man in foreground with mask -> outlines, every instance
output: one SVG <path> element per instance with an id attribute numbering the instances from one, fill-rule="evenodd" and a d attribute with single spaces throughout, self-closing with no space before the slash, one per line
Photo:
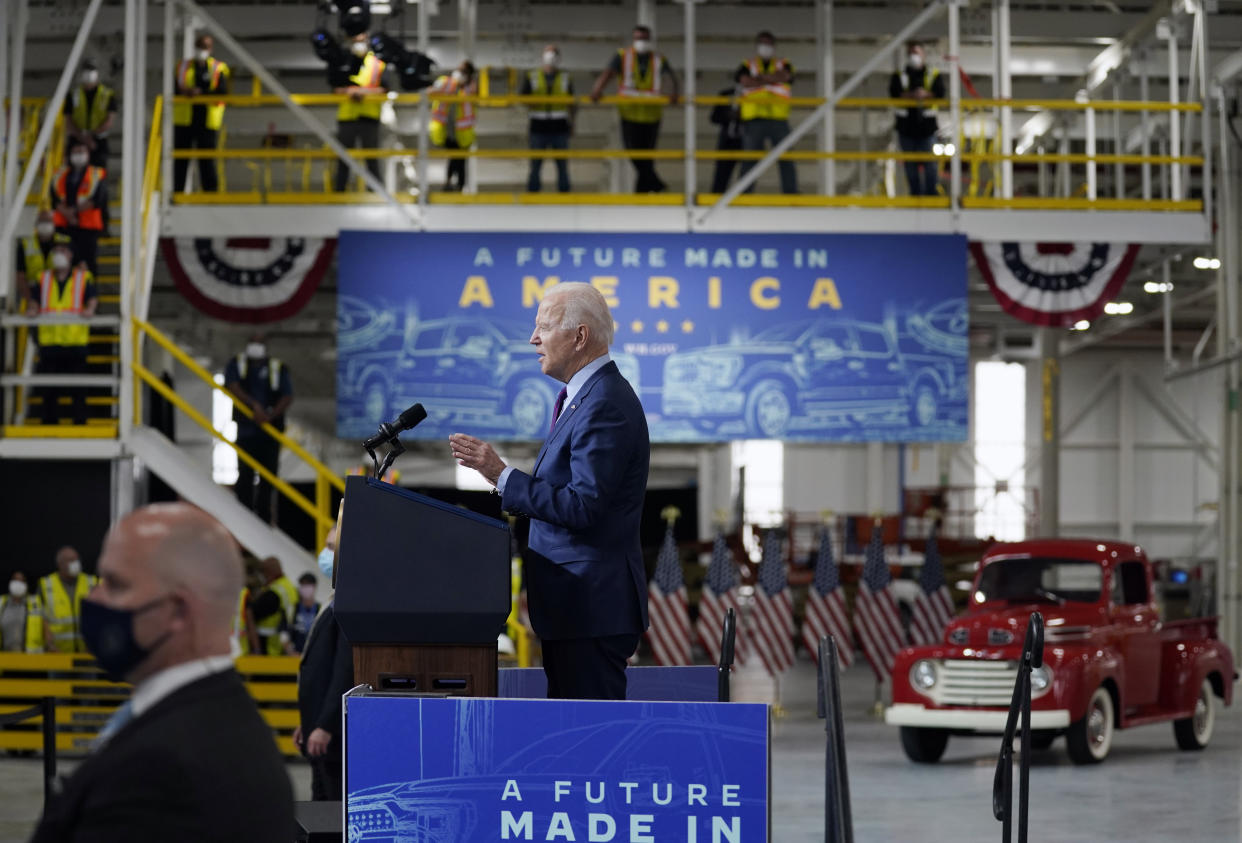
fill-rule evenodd
<path id="1" fill-rule="evenodd" d="M 312 625 L 302 652 L 298 676 L 298 696 L 299 724 L 293 735 L 294 742 L 308 759 L 312 770 L 312 799 L 316 801 L 337 801 L 343 799 L 342 772 L 342 743 L 340 736 L 342 696 L 354 686 L 352 650 L 335 618 L 333 601 L 329 600 Z M 334 526 L 327 536 L 318 560 L 321 573 L 331 584 L 338 533 Z"/>
<path id="2" fill-rule="evenodd" d="M 666 58 L 653 50 L 652 33 L 648 26 L 640 25 L 634 28 L 632 45 L 619 50 L 595 82 L 590 97 L 596 102 L 600 99 L 607 84 L 614 76 L 619 78 L 619 96 L 636 99 L 668 97 L 669 105 L 676 105 L 679 98 L 678 82 Z M 650 103 L 635 102 L 619 105 L 622 143 L 626 150 L 652 150 L 656 148 L 664 104 L 658 101 Z M 656 173 L 652 159 L 632 158 L 631 163 L 637 174 L 635 189 L 638 193 L 662 192 L 666 186 Z"/>
<path id="3" fill-rule="evenodd" d="M 217 521 L 194 507 L 181 503 L 147 506 L 123 518 L 106 537 L 99 565 L 101 582 L 83 603 L 82 628 L 87 648 L 110 677 L 134 684 L 133 695 L 103 727 L 92 751 L 50 799 L 32 841 L 123 840 L 230 841 L 240 843 L 292 840 L 295 833 L 291 788 L 273 736 L 231 663 L 229 635 L 237 596 L 242 584 L 242 562 L 233 538 Z"/>
<path id="4" fill-rule="evenodd" d="M 572 130 L 576 107 L 571 104 L 557 103 L 532 103 L 529 108 L 529 145 L 532 150 L 552 149 L 566 151 Z M 548 44 L 542 51 L 542 67 L 528 71 L 519 91 L 520 95 L 551 96 L 573 96 L 573 85 L 568 72 L 560 70 L 561 52 L 555 44 Z M 539 192 L 541 188 L 541 174 L 543 158 L 531 158 L 527 192 Z M 557 173 L 557 188 L 560 193 L 570 192 L 568 159 L 556 158 L 555 162 Z"/>
<path id="5" fill-rule="evenodd" d="M 97 289 L 92 273 L 85 267 L 72 265 L 74 250 L 66 243 L 57 243 L 51 250 L 51 268 L 45 269 L 28 288 L 27 315 L 68 318 L 72 321 L 38 325 L 37 334 L 39 354 L 36 370 L 37 374 L 85 374 L 88 370 L 88 350 L 90 327 L 84 320 L 94 316 L 98 305 Z M 68 396 L 71 402 L 74 425 L 87 424 L 85 386 L 60 387 L 45 386 L 37 388 L 41 398 L 41 416 L 43 425 L 55 425 L 59 417 L 59 400 L 62 395 Z"/>
<path id="6" fill-rule="evenodd" d="M 256 332 L 251 338 L 245 350 L 228 363 L 225 373 L 225 386 L 253 414 L 249 416 L 235 406 L 232 419 L 237 423 L 236 444 L 274 475 L 278 472 L 280 443 L 261 428 L 264 423 L 270 423 L 276 430 L 285 430 L 285 413 L 292 402 L 293 396 L 289 371 L 280 359 L 269 356 L 264 335 Z M 271 523 L 273 487 L 246 462 L 239 460 L 235 492 L 239 500 L 266 523 Z"/>

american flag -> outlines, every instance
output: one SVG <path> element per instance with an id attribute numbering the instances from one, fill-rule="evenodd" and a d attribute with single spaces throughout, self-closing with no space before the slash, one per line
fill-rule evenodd
<path id="1" fill-rule="evenodd" d="M 717 533 L 713 545 L 712 556 L 701 593 L 698 617 L 695 628 L 698 637 L 714 665 L 719 663 L 724 622 L 729 608 L 733 608 L 737 616 L 737 597 L 738 575 L 732 555 L 727 546 L 723 533 Z M 734 663 L 739 665 L 743 663 L 743 641 L 739 622 L 735 629 Z"/>
<path id="2" fill-rule="evenodd" d="M 671 524 L 669 524 L 659 553 L 655 573 L 649 585 L 649 604 L 650 626 L 646 634 L 657 664 L 668 666 L 692 664 L 691 641 L 691 629 L 687 607 L 687 598 L 683 575 Z"/>
<path id="3" fill-rule="evenodd" d="M 854 624 L 860 646 L 880 681 L 890 676 L 896 655 L 905 645 L 905 637 L 883 549 L 882 528 L 877 524 L 874 528 L 866 550 L 862 577 L 855 602 Z"/>
<path id="4" fill-rule="evenodd" d="M 764 536 L 762 557 L 756 589 L 752 643 L 766 669 L 774 676 L 791 668 L 794 663 L 793 637 L 796 631 L 784 561 L 781 557 L 781 538 L 777 529 L 769 529 Z"/>
<path id="5" fill-rule="evenodd" d="M 949 591 L 945 582 L 942 562 L 939 552 L 935 530 L 928 537 L 925 553 L 925 559 L 920 576 L 920 590 L 916 597 L 912 608 L 911 637 L 914 644 L 932 644 L 940 641 L 944 628 L 955 616 L 955 608 Z"/>
<path id="6" fill-rule="evenodd" d="M 837 564 L 834 558 L 829 530 L 826 526 L 821 533 L 812 586 L 809 590 L 805 610 L 805 618 L 802 629 L 802 639 L 814 659 L 818 659 L 818 647 L 820 639 L 830 633 L 836 640 L 841 668 L 847 668 L 852 662 L 855 647 Z"/>

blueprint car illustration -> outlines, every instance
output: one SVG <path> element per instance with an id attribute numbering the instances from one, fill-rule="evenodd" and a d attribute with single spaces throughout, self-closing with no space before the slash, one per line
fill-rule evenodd
<path id="1" fill-rule="evenodd" d="M 965 323 L 955 299 L 906 322 L 907 331 L 899 332 L 894 320 L 878 323 L 831 317 L 775 325 L 747 339 L 674 354 L 665 359 L 663 379 L 663 417 L 668 420 L 687 420 L 708 431 L 721 421 L 742 417 L 750 435 L 780 438 L 795 426 L 812 429 L 870 421 L 904 425 L 917 430 L 944 421 L 946 405 L 965 403 L 965 368 L 961 356 L 950 353 L 954 343 L 965 344 Z"/>
<path id="2" fill-rule="evenodd" d="M 425 405 L 430 416 L 419 433 L 438 436 L 448 432 L 440 427 L 453 421 L 506 430 L 518 438 L 540 439 L 549 429 L 557 389 L 554 381 L 541 372 L 538 357 L 529 343 L 531 326 L 513 321 L 454 316 L 428 320 L 408 319 L 400 342 L 383 342 L 384 332 L 375 328 L 361 345 L 377 350 L 356 350 L 341 356 L 338 366 L 338 405 L 341 418 L 358 422 L 359 430 L 367 432 L 417 401 Z M 637 358 L 625 353 L 613 353 L 612 358 L 637 392 L 639 379 Z M 351 303 L 340 307 L 337 323 L 354 318 Z M 352 329 L 366 335 L 366 326 Z"/>
<path id="3" fill-rule="evenodd" d="M 719 794 L 722 786 L 738 781 L 737 770 L 730 768 L 730 760 L 743 745 L 763 746 L 762 737 L 751 731 L 716 725 L 710 730 L 699 729 L 685 720 L 645 717 L 565 730 L 542 738 L 511 757 L 496 764 L 493 771 L 386 784 L 349 793 L 347 823 L 349 843 L 449 843 L 499 839 L 499 813 L 480 817 L 477 805 L 497 804 L 509 781 L 521 783 L 522 807 L 567 810 L 567 804 L 552 808 L 555 783 L 570 780 L 577 789 L 576 800 L 586 807 L 580 791 L 585 781 L 598 782 L 603 789 L 603 800 L 589 805 L 591 811 L 621 815 L 633 812 L 656 812 L 666 802 L 657 802 L 653 787 L 661 794 L 677 776 L 657 760 L 671 755 L 695 760 L 695 782 L 705 785 L 709 794 Z M 761 804 L 766 792 L 740 793 L 741 806 Z M 586 840 L 585 814 L 572 816 L 577 840 Z M 630 798 L 615 783 L 619 781 L 636 783 Z M 684 786 L 677 799 L 685 800 Z M 541 828 L 536 839 L 544 839 Z"/>

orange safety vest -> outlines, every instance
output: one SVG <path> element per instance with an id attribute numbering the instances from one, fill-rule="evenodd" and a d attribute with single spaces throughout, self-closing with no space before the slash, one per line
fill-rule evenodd
<path id="1" fill-rule="evenodd" d="M 187 91 L 197 86 L 195 76 L 196 60 L 184 59 L 178 64 L 176 77 L 181 88 Z M 210 57 L 206 61 L 208 75 L 210 79 L 209 89 L 215 89 L 222 76 L 227 76 L 230 72 L 227 64 Z M 221 128 L 226 104 L 218 101 L 207 106 L 206 121 L 206 128 L 216 130 Z M 192 121 L 193 107 L 191 103 L 175 102 L 173 121 L 176 126 L 190 126 Z"/>
<path id="2" fill-rule="evenodd" d="M 368 51 L 359 70 L 349 78 L 351 85 L 359 87 L 378 87 L 381 83 L 386 63 L 377 58 L 374 53 Z M 378 120 L 381 115 L 382 103 L 378 101 L 369 101 L 357 102 L 348 98 L 338 106 L 337 122 L 347 122 L 356 120 L 362 117 Z"/>
<path id="3" fill-rule="evenodd" d="M 637 51 L 632 47 L 619 49 L 622 65 L 622 73 L 619 92 L 622 97 L 651 97 L 660 95 L 660 90 L 663 59 L 659 53 L 651 53 L 647 72 L 644 76 L 640 71 Z M 652 123 L 659 122 L 662 116 L 663 104 L 623 104 L 618 107 L 620 115 L 623 119 L 633 122 Z"/>
<path id="4" fill-rule="evenodd" d="M 474 127 L 476 123 L 475 107 L 473 102 L 450 103 L 443 100 L 436 100 L 431 117 L 432 122 L 447 124 L 450 118 L 450 111 L 456 108 L 456 116 L 454 121 L 454 126 L 457 131 Z M 438 77 L 432 89 L 438 93 L 453 95 L 466 92 L 462 90 L 460 84 L 450 75 Z"/>
<path id="5" fill-rule="evenodd" d="M 57 205 L 64 204 L 79 206 L 78 215 L 78 228 L 101 231 L 103 227 L 102 209 L 98 207 L 81 211 L 79 203 L 92 197 L 98 185 L 106 176 L 106 169 L 88 165 L 79 183 L 75 201 L 71 203 L 66 194 L 67 179 L 72 167 L 65 166 L 60 169 L 53 180 L 54 189 Z M 69 226 L 67 218 L 54 208 L 52 213 L 55 226 L 62 228 Z"/>
<path id="6" fill-rule="evenodd" d="M 760 84 L 753 87 L 744 87 L 740 102 L 740 120 L 764 119 L 787 120 L 790 112 L 791 85 L 787 83 L 779 84 Z M 757 56 L 747 62 L 748 74 L 755 80 L 762 74 L 791 69 L 785 59 L 772 59 L 766 62 Z"/>
<path id="7" fill-rule="evenodd" d="M 40 311 L 46 314 L 81 314 L 85 305 L 85 293 L 90 274 L 86 269 L 79 267 L 74 270 L 67 283 L 62 286 L 58 283 L 53 269 L 45 270 L 40 279 L 41 290 Z M 85 324 L 54 324 L 38 326 L 38 341 L 40 346 L 85 346 L 89 341 L 89 326 Z"/>

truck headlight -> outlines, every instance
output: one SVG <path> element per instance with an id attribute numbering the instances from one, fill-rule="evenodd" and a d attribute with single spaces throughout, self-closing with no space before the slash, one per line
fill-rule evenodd
<path id="1" fill-rule="evenodd" d="M 910 671 L 910 682 L 915 689 L 922 692 L 930 691 L 938 683 L 938 668 L 934 661 L 926 659 L 920 659 L 913 664 Z"/>
<path id="2" fill-rule="evenodd" d="M 1046 665 L 1042 665 L 1032 670 L 1030 676 L 1030 682 L 1032 697 L 1036 697 L 1041 696 L 1051 688 L 1053 676 L 1050 668 Z"/>

